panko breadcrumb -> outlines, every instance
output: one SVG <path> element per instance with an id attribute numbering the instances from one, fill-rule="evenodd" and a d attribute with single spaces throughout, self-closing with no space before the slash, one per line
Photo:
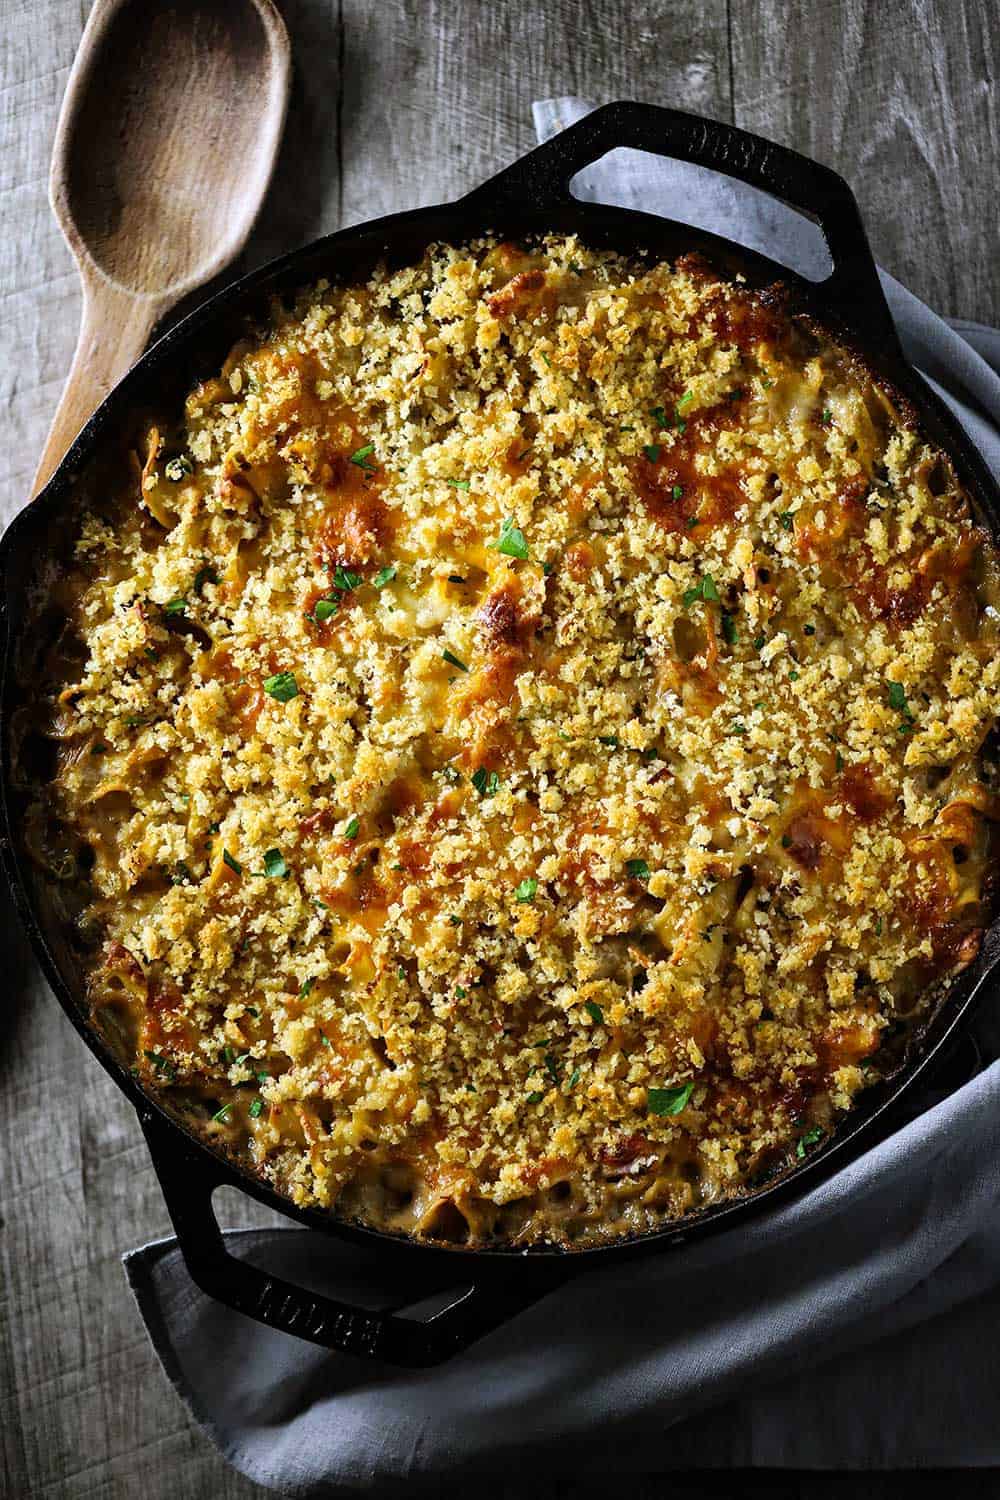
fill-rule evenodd
<path id="1" fill-rule="evenodd" d="M 1000 708 L 995 556 L 945 456 L 923 437 L 910 412 L 829 336 L 698 262 L 640 264 L 559 236 L 531 245 L 434 246 L 418 266 L 376 271 L 365 285 L 312 287 L 147 432 L 109 491 L 89 500 L 60 602 L 68 619 L 41 695 L 42 732 L 58 741 L 58 776 L 39 793 L 36 852 L 69 886 L 85 877 L 94 1023 L 118 1038 L 144 1085 L 292 1199 L 397 1232 L 472 1243 L 591 1243 L 650 1228 L 746 1190 L 816 1148 L 881 1064 L 884 1039 L 926 1013 L 935 982 L 975 957 L 988 913 L 989 825 L 997 812 L 982 749 Z"/>

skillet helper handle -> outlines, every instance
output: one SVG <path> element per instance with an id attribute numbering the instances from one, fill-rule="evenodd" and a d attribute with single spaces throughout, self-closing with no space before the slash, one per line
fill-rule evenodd
<path id="1" fill-rule="evenodd" d="M 229 1253 L 212 1205 L 212 1192 L 224 1183 L 239 1187 L 239 1180 L 198 1148 L 190 1145 L 151 1109 L 139 1109 L 139 1117 L 187 1270 L 198 1287 L 212 1298 L 266 1326 L 338 1352 L 409 1368 L 430 1367 L 444 1362 L 536 1301 L 553 1284 L 519 1276 L 508 1283 L 493 1279 L 464 1285 L 462 1269 L 456 1268 L 459 1285 L 450 1303 L 424 1321 L 400 1316 L 398 1309 L 372 1311 L 327 1297 L 273 1275 Z"/>
<path id="2" fill-rule="evenodd" d="M 501 206 L 571 200 L 570 181 L 581 170 L 615 148 L 630 147 L 716 170 L 776 197 L 816 222 L 824 235 L 833 266 L 832 274 L 817 288 L 851 328 L 863 331 L 870 342 L 880 342 L 898 356 L 900 347 L 854 195 L 845 180 L 829 168 L 783 146 L 724 123 L 667 108 L 621 100 L 596 109 L 475 190 L 466 200 Z"/>

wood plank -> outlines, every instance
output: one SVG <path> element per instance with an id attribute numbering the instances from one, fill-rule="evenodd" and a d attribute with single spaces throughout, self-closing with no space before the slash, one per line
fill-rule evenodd
<path id="1" fill-rule="evenodd" d="M 884 266 L 939 312 L 996 324 L 1000 319 L 1000 197 L 997 193 L 998 100 L 995 80 L 1000 62 L 1000 34 L 996 6 L 973 0 L 838 0 L 838 4 L 817 4 L 812 0 L 730 0 L 735 123 L 799 149 L 843 173 L 856 192 L 876 256 Z"/>
<path id="2" fill-rule="evenodd" d="M 457 198 L 535 144 L 530 107 L 534 99 L 575 93 L 599 103 L 626 96 L 726 118 L 730 110 L 726 0 L 605 0 L 581 6 L 577 0 L 545 0 L 541 3 L 493 4 L 469 0 L 344 0 L 343 221 L 352 224 L 393 210 Z"/>

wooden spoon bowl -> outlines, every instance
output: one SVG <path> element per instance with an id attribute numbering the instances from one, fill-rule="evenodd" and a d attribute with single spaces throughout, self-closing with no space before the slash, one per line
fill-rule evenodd
<path id="1" fill-rule="evenodd" d="M 88 20 L 67 87 L 55 139 L 50 185 L 52 207 L 80 269 L 84 298 L 80 336 L 73 364 L 35 477 L 34 494 L 46 483 L 71 441 L 97 405 L 141 353 L 156 323 L 175 302 L 215 275 L 242 250 L 264 197 L 280 143 L 289 92 L 290 54 L 287 33 L 272 0 L 97 0 Z"/>

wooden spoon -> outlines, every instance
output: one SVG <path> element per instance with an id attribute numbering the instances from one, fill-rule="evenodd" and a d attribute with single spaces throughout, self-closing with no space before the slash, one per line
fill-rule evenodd
<path id="1" fill-rule="evenodd" d="M 153 326 L 172 305 L 224 268 L 242 249 L 267 189 L 282 134 L 290 81 L 290 51 L 286 30 L 272 0 L 95 0 L 71 73 L 57 128 L 50 182 L 51 206 L 79 266 L 83 287 L 82 323 L 75 355 L 34 481 L 33 495 L 45 484 L 84 422 L 143 350 Z"/>

